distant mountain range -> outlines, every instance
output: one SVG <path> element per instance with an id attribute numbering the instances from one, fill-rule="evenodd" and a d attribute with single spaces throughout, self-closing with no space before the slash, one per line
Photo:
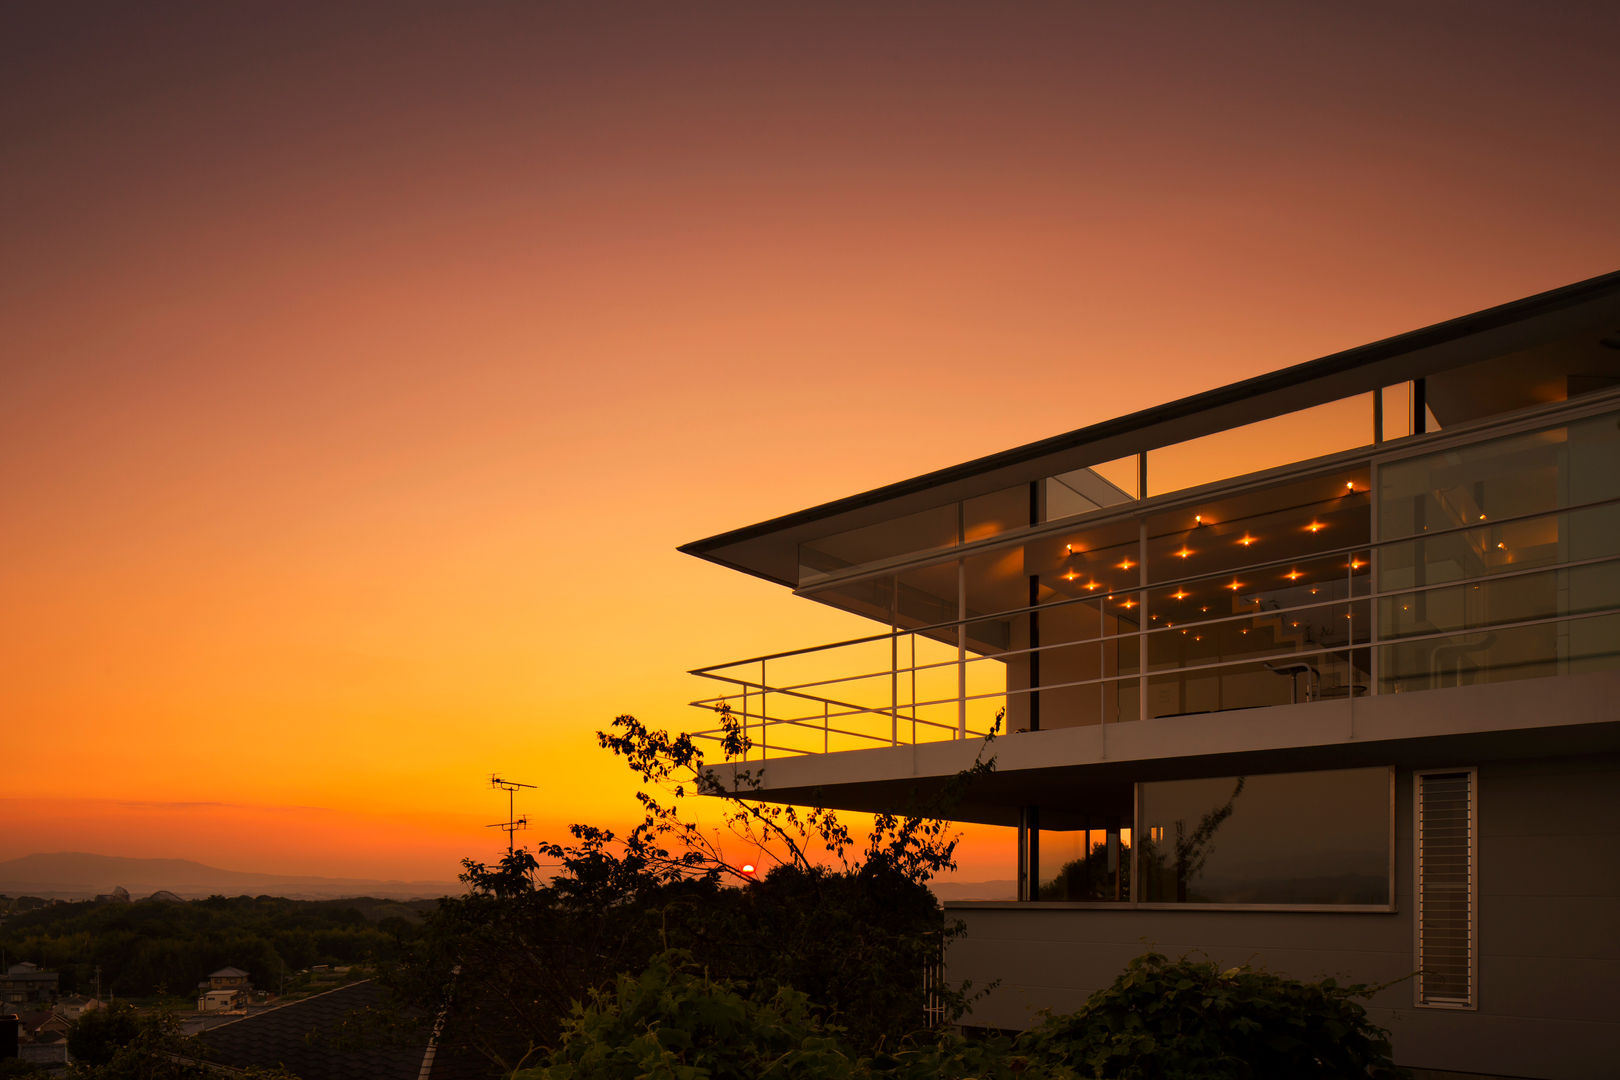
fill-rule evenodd
<path id="1" fill-rule="evenodd" d="M 430 898 L 461 893 L 465 888 L 456 882 L 382 880 L 279 875 L 225 870 L 185 859 L 145 859 L 72 852 L 27 855 L 0 863 L 0 894 L 74 900 L 112 893 L 116 886 L 125 889 L 135 901 L 163 891 L 187 900 L 215 895 L 271 895 L 297 899 L 334 899 L 363 896 L 396 899 Z"/>

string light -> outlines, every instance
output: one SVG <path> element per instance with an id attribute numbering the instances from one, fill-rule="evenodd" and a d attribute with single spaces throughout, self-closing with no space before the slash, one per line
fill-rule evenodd
<path id="1" fill-rule="evenodd" d="M 1325 527 L 1323 523 L 1314 520 L 1305 527 L 1307 532 L 1314 533 L 1319 532 Z"/>
<path id="2" fill-rule="evenodd" d="M 1183 590 L 1178 589 L 1175 593 L 1171 594 L 1171 598 L 1177 600 L 1182 600 L 1188 597 L 1190 594 Z"/>
<path id="3" fill-rule="evenodd" d="M 1290 581 L 1295 581 L 1304 575 L 1296 569 L 1292 569 L 1283 576 Z"/>
<path id="4" fill-rule="evenodd" d="M 1127 558 L 1122 560 L 1117 566 L 1119 569 L 1127 571 L 1133 568 L 1136 564 Z"/>
<path id="5" fill-rule="evenodd" d="M 1194 551 L 1184 545 L 1181 549 L 1173 553 L 1177 557 L 1185 559 L 1194 554 Z"/>
<path id="6" fill-rule="evenodd" d="M 1246 533 L 1238 541 L 1239 544 L 1246 547 L 1255 543 L 1258 539 Z"/>

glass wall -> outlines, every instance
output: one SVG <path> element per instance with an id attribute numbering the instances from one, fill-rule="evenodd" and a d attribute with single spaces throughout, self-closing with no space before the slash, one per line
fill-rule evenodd
<path id="1" fill-rule="evenodd" d="M 1037 880 L 1037 900 L 1049 901 L 1127 902 L 1130 898 L 1130 872 L 1132 853 L 1132 833 L 1130 813 L 1127 806 L 1119 812 L 1064 815 L 1048 812 L 1046 818 L 1056 818 L 1068 827 L 1051 827 L 1043 820 L 1039 832 Z"/>
<path id="2" fill-rule="evenodd" d="M 1381 692 L 1398 692 L 1571 673 L 1614 666 L 1620 658 L 1620 615 L 1594 614 L 1620 605 L 1620 505 L 1608 501 L 1620 497 L 1620 431 L 1615 413 L 1382 465 L 1379 474 L 1379 534 L 1396 542 L 1380 548 L 1378 564 L 1379 600 L 1379 683 Z"/>
<path id="3" fill-rule="evenodd" d="M 1386 906 L 1392 903 L 1391 868 L 1393 773 L 1388 767 L 1149 782 L 1139 784 L 1137 899 L 1145 903 L 1281 905 Z"/>

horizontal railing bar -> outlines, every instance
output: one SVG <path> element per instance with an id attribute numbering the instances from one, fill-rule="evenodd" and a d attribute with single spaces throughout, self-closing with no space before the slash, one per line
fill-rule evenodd
<path id="1" fill-rule="evenodd" d="M 1440 631 L 1377 642 L 1365 641 L 1298 651 L 1191 665 L 1181 665 L 1156 671 L 1149 670 L 1063 683 L 1049 683 L 1033 687 L 1010 688 L 1006 690 L 908 703 L 907 707 L 914 709 L 998 697 L 1012 697 L 1045 691 L 1098 685 L 1112 682 L 1135 681 L 1145 677 L 1150 680 L 1190 672 L 1259 665 L 1274 661 L 1332 654 L 1361 652 L 1373 649 L 1419 642 L 1616 615 L 1620 615 L 1620 607 L 1610 607 L 1587 612 Z M 953 727 L 935 722 L 934 726 Z M 919 718 L 918 723 L 931 723 Z"/>
<path id="2" fill-rule="evenodd" d="M 1586 567 L 1620 561 L 1620 553 L 1586 559 L 1529 567 L 1483 576 L 1383 590 L 1278 608 L 1197 619 L 1189 626 L 1208 627 L 1266 616 L 1279 616 L 1398 597 L 1405 597 L 1468 585 L 1474 585 Z M 1068 640 L 1004 651 L 996 654 L 975 656 L 964 661 L 946 660 L 849 676 L 843 676 L 769 689 L 774 692 L 886 677 L 895 672 L 912 673 L 956 667 L 960 664 L 989 660 L 997 661 L 1061 649 L 1132 640 L 1176 630 L 1175 626 L 1148 627 L 1115 634 Z M 1015 616 L 1046 612 L 1073 601 L 1018 608 L 1009 614 Z M 1142 589 L 1127 589 L 1079 599 L 1085 602 L 1138 594 Z M 732 677 L 712 674 L 710 670 L 692 673 L 740 685 L 744 683 Z M 908 629 L 878 636 L 880 640 L 920 632 Z M 1205 578 L 1223 577 L 1225 573 Z M 1416 640 L 1404 636 L 1399 640 Z"/>
<path id="3" fill-rule="evenodd" d="M 881 717 L 889 717 L 898 715 L 893 708 L 876 708 L 828 698 L 805 694 L 793 689 L 779 688 L 756 682 L 741 680 L 713 674 L 709 674 L 704 677 L 738 686 L 741 689 L 763 693 L 784 694 L 793 697 L 825 704 L 834 704 L 858 712 L 868 712 Z M 898 718 L 956 731 L 956 725 L 907 716 Z"/>

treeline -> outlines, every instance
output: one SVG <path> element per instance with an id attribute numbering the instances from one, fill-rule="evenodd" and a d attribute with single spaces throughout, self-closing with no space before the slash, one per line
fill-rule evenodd
<path id="1" fill-rule="evenodd" d="M 230 965 L 246 971 L 259 989 L 277 989 L 284 975 L 319 964 L 370 964 L 392 962 L 416 935 L 422 918 L 438 901 L 398 902 L 372 899 L 305 901 L 266 896 L 229 898 L 217 896 L 195 901 L 144 900 L 131 903 L 88 902 L 61 904 L 10 914 L 0 928 L 0 947 L 8 964 L 30 961 L 61 973 L 61 992 L 87 994 L 94 991 L 96 967 L 100 968 L 102 994 L 121 997 L 190 996 L 209 973 Z"/>

